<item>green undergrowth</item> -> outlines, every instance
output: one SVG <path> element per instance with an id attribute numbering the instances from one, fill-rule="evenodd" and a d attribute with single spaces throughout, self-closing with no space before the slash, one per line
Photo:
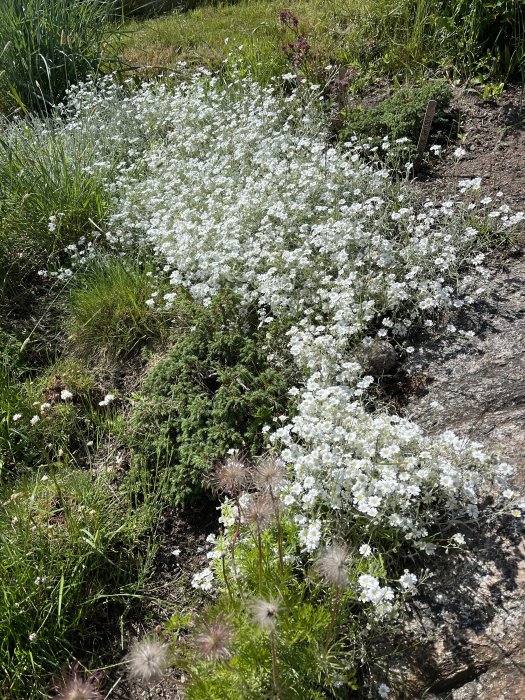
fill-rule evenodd
<path id="1" fill-rule="evenodd" d="M 447 126 L 445 110 L 449 107 L 452 95 L 450 86 L 444 81 L 430 81 L 418 87 L 402 87 L 395 91 L 391 97 L 385 99 L 375 106 L 367 109 L 349 111 L 345 116 L 344 124 L 339 135 L 342 140 L 354 134 L 361 136 L 381 138 L 386 136 L 392 139 L 407 138 L 415 144 L 418 139 L 426 109 L 429 101 L 434 99 L 437 103 L 436 114 L 433 121 L 433 128 L 442 128 Z"/>
<path id="2" fill-rule="evenodd" d="M 139 395 L 135 398 L 129 425 L 130 440 L 136 462 L 168 470 L 173 502 L 178 506 L 203 493 L 205 479 L 213 463 L 223 458 L 229 449 L 236 448 L 256 455 L 264 445 L 264 427 L 276 416 L 286 414 L 289 403 L 288 389 L 295 378 L 295 371 L 286 359 L 284 329 L 279 325 L 260 327 L 260 319 L 255 307 L 245 312 L 234 294 L 226 289 L 216 297 L 210 306 L 204 307 L 182 292 L 172 308 L 175 325 L 172 348 L 149 370 Z"/>
<path id="3" fill-rule="evenodd" d="M 232 50 L 257 78 L 266 81 L 279 76 L 290 67 L 282 48 L 302 36 L 308 44 L 307 57 L 296 62 L 292 68 L 302 70 L 301 62 L 319 59 L 323 66 L 328 62 L 357 67 L 366 80 L 387 74 L 419 79 L 431 73 L 463 78 L 477 74 L 482 80 L 507 79 L 523 79 L 525 71 L 525 9 L 520 0 L 501 0 L 491 3 L 461 0 L 440 0 L 436 3 L 428 0 L 294 0 L 285 4 L 269 0 L 242 1 L 216 6 L 208 3 L 183 13 L 177 11 L 162 17 L 128 23 L 122 58 L 131 66 L 156 69 L 174 66 L 179 60 L 219 67 Z M 292 32 L 279 19 L 281 11 L 290 11 L 298 21 Z"/>
<path id="4" fill-rule="evenodd" d="M 224 567 L 217 566 L 219 592 L 212 601 L 208 599 L 199 614 L 186 618 L 176 614 L 165 628 L 174 644 L 174 663 L 185 671 L 188 678 L 185 693 L 188 700 L 257 700 L 264 697 L 277 697 L 289 700 L 320 700 L 324 698 L 344 698 L 359 687 L 358 664 L 363 651 L 361 645 L 371 643 L 377 632 L 368 620 L 368 633 L 362 632 L 365 625 L 362 606 L 355 592 L 357 579 L 366 571 L 380 577 L 386 575 L 380 556 L 373 562 L 343 548 L 326 553 L 324 566 L 322 558 L 312 563 L 300 548 L 297 525 L 282 511 L 276 500 L 274 513 L 268 494 L 251 494 L 251 500 L 243 504 L 244 522 L 236 543 L 232 528 L 227 536 L 217 538 L 213 550 L 224 557 Z M 216 640 L 215 647 L 208 646 L 210 637 Z M 229 509 L 222 510 L 227 522 Z M 282 548 L 282 559 L 279 554 L 279 540 Z M 389 621 L 384 619 L 383 626 L 388 627 Z"/>
<path id="5" fill-rule="evenodd" d="M 146 507 L 131 509 L 131 499 L 118 491 L 108 478 L 66 466 L 58 462 L 18 481 L 15 487 L 3 485 L 0 492 L 0 572 L 2 583 L 0 602 L 0 695 L 11 700 L 26 700 L 39 697 L 48 683 L 50 674 L 56 673 L 71 656 L 80 653 L 86 655 L 110 623 L 118 626 L 118 618 L 127 603 L 140 593 L 152 551 L 145 536 L 151 514 Z"/>
<path id="6" fill-rule="evenodd" d="M 103 433 L 112 432 L 116 418 L 109 408 L 98 406 L 104 394 L 82 363 L 72 360 L 61 360 L 38 372 L 34 371 L 27 376 L 18 377 L 5 366 L 0 375 L 0 412 L 2 419 L 0 426 L 0 454 L 1 466 L 0 475 L 4 477 L 26 471 L 33 471 L 62 455 L 77 459 L 86 459 L 91 452 L 88 445 L 98 441 Z"/>
<path id="7" fill-rule="evenodd" d="M 5 123 L 5 130 L 0 124 L 0 298 L 8 301 L 23 285 L 34 284 L 37 272 L 57 260 L 64 247 L 75 243 L 101 221 L 107 202 L 107 195 L 100 178 L 88 173 L 86 169 L 95 160 L 96 144 L 92 136 L 60 134 L 51 122 L 31 120 L 9 126 Z"/>
<path id="8" fill-rule="evenodd" d="M 154 68 L 172 67 L 180 61 L 186 61 L 191 64 L 219 67 L 230 51 L 234 51 L 246 65 L 250 65 L 252 69 L 261 80 L 268 81 L 273 75 L 279 75 L 285 70 L 286 62 L 284 55 L 279 48 L 280 34 L 278 15 L 282 8 L 280 3 L 267 0 L 263 2 L 241 2 L 221 7 L 204 6 L 185 13 L 177 13 L 144 21 L 131 22 L 126 28 L 123 50 L 123 60 L 132 66 Z"/>

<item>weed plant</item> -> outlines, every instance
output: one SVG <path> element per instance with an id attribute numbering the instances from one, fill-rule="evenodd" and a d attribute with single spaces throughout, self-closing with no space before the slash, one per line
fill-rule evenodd
<path id="1" fill-rule="evenodd" d="M 15 107 L 25 111 L 46 112 L 63 98 L 69 86 L 83 80 L 87 75 L 96 75 L 108 60 L 108 40 L 115 37 L 118 25 L 109 21 L 110 4 L 104 0 L 4 0 L 0 5 L 0 110 L 12 111 Z"/>
<path id="2" fill-rule="evenodd" d="M 523 79 L 525 17 L 523 3 L 519 0 L 499 0 L 489 3 L 479 0 L 441 0 L 437 3 L 426 0 L 382 0 L 374 3 L 369 0 L 328 0 L 323 4 L 336 20 L 334 28 L 345 46 L 348 55 L 360 64 L 371 67 L 374 72 L 399 72 L 417 77 L 429 70 L 436 70 L 459 77 L 467 77 L 474 72 L 483 75 L 485 79 L 498 77 Z"/>

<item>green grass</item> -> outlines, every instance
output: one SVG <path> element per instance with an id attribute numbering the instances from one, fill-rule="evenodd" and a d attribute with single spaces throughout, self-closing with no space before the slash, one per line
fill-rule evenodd
<path id="1" fill-rule="evenodd" d="M 298 32 L 306 37 L 311 47 L 310 60 L 358 66 L 373 75 L 393 74 L 421 78 L 429 71 L 461 78 L 477 71 L 485 77 L 523 78 L 525 70 L 525 8 L 521 0 L 502 0 L 489 4 L 480 0 L 471 3 L 464 0 L 367 0 L 292 0 L 285 2 L 270 0 L 243 0 L 235 5 L 203 6 L 183 13 L 177 12 L 162 17 L 128 23 L 123 48 L 123 60 L 133 67 L 154 70 L 173 66 L 179 61 L 219 67 L 231 51 L 263 82 L 286 71 L 291 67 L 283 54 L 282 45 L 293 39 L 293 32 L 283 29 L 279 22 L 279 13 L 287 8 L 299 19 Z"/>
<path id="2" fill-rule="evenodd" d="M 64 467 L 57 464 L 48 471 L 40 471 L 18 482 L 15 488 L 4 486 L 0 492 L 0 575 L 2 582 L 0 607 L 0 696 L 11 700 L 40 698 L 51 674 L 59 671 L 67 659 L 78 653 L 89 656 L 94 647 L 93 643 L 114 615 L 115 634 L 118 629 L 118 603 L 123 604 L 139 592 L 150 552 L 147 546 L 138 547 L 147 523 L 144 508 L 132 512 L 130 501 L 117 493 L 107 477 L 94 478 L 89 472 Z"/>
<path id="3" fill-rule="evenodd" d="M 23 474 L 31 473 L 62 455 L 70 459 L 84 463 L 88 462 L 92 451 L 88 443 L 97 444 L 116 431 L 117 417 L 112 410 L 98 405 L 108 390 L 96 384 L 93 377 L 81 362 L 70 359 L 63 359 L 51 364 L 39 372 L 26 370 L 22 375 L 5 365 L 0 369 L 0 480 Z M 61 395 L 65 389 L 73 395 L 70 399 L 64 400 Z"/>
<path id="4" fill-rule="evenodd" d="M 268 0 L 252 2 L 243 0 L 235 5 L 205 6 L 183 13 L 177 13 L 141 22 L 135 21 L 128 24 L 123 46 L 123 59 L 131 65 L 155 68 L 173 66 L 179 61 L 186 61 L 193 64 L 217 67 L 231 52 L 246 65 L 250 65 L 255 75 L 264 81 L 287 70 L 287 62 L 280 45 L 291 38 L 279 24 L 279 13 L 288 6 L 299 17 L 301 29 L 313 36 L 325 53 L 328 48 L 330 53 L 336 50 L 328 31 L 321 3 L 302 0 L 283 4 L 280 0 Z"/>
<path id="5" fill-rule="evenodd" d="M 118 25 L 109 21 L 110 4 L 102 0 L 3 0 L 0 4 L 0 110 L 26 109 L 47 112 L 52 105 L 62 99 L 68 86 L 98 72 L 107 58 L 108 39 L 116 33 Z"/>
<path id="6" fill-rule="evenodd" d="M 79 272 L 72 284 L 69 295 L 65 302 L 65 328 L 67 336 L 66 345 L 73 354 L 86 360 L 92 365 L 108 368 L 126 360 L 148 342 L 163 337 L 163 314 L 145 304 L 154 292 L 155 268 L 119 258 L 107 257 L 96 260 L 85 272 Z"/>
<path id="7" fill-rule="evenodd" d="M 81 235 L 87 233 L 101 220 L 108 198 L 100 179 L 86 171 L 96 157 L 97 146 L 92 134 L 86 138 L 81 134 L 70 134 L 68 138 L 56 130 L 51 121 L 31 120 L 20 124 L 6 125 L 0 136 L 0 298 L 10 301 L 39 269 L 47 267 L 66 245 L 76 243 Z"/>

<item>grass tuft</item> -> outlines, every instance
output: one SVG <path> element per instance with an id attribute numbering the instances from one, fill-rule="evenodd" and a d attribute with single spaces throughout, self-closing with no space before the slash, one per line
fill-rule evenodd
<path id="1" fill-rule="evenodd" d="M 99 259 L 84 272 L 78 273 L 66 302 L 66 315 L 65 326 L 68 337 L 67 341 L 74 354 L 94 365 L 109 367 L 126 360 L 148 342 L 163 335 L 163 316 L 146 304 L 154 290 L 154 268 L 118 258 L 107 257 Z"/>
<path id="2" fill-rule="evenodd" d="M 0 5 L 0 110 L 10 111 L 16 108 L 47 113 L 51 107 L 63 98 L 69 86 L 82 80 L 90 74 L 97 74 L 106 60 L 106 52 L 109 38 L 116 34 L 118 25 L 110 22 L 111 4 L 103 0 L 4 0 Z"/>

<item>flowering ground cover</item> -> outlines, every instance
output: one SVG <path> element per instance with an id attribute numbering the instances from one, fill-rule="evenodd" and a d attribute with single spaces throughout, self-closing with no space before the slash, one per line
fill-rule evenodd
<path id="1" fill-rule="evenodd" d="M 432 330 L 469 338 L 473 331 L 457 331 L 447 317 L 483 298 L 490 249 L 507 241 L 524 216 L 507 206 L 503 192 L 480 196 L 480 177 L 460 177 L 458 191 L 444 198 L 427 196 L 413 186 L 413 149 L 405 136 L 355 133 L 350 121 L 335 133 L 349 103 L 340 100 L 355 76 L 327 63 L 294 13 L 282 10 L 274 34 L 288 39 L 266 72 L 245 53 L 230 53 L 218 72 L 175 64 L 173 74 L 151 81 L 111 76 L 64 87 L 65 101 L 40 115 L 2 121 L 0 145 L 0 265 L 2 270 L 0 336 L 0 573 L 4 586 L 0 606 L 0 694 L 8 698 L 111 698 L 126 674 L 130 692 L 153 692 L 171 678 L 174 697 L 215 700 L 398 697 L 388 678 L 389 656 L 376 653 L 385 638 L 399 630 L 422 583 L 438 575 L 438 554 L 472 546 L 471 534 L 491 520 L 522 517 L 525 501 L 513 482 L 513 466 L 475 442 L 446 430 L 432 436 L 388 402 L 388 380 Z M 166 511 L 189 522 L 192 512 L 218 513 L 202 548 L 187 554 L 184 541 L 171 552 L 181 572 L 172 578 L 176 601 L 150 635 L 147 617 L 133 645 L 124 644 L 134 601 L 159 602 L 151 581 Z M 447 152 L 460 169 L 466 150 L 454 144 Z M 434 143 L 427 158 L 438 158 L 444 144 Z M 446 105 L 448 86 L 435 83 Z M 119 669 L 118 679 L 107 682 L 113 666 Z"/>

